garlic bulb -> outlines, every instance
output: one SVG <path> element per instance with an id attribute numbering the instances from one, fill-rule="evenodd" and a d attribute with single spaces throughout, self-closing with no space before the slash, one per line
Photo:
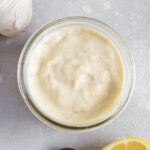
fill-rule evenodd
<path id="1" fill-rule="evenodd" d="M 12 37 L 10 36 L 15 36 L 23 30 L 29 23 L 32 17 L 32 0 L 0 0 L 0 34 L 4 35 L 5 36 Z"/>

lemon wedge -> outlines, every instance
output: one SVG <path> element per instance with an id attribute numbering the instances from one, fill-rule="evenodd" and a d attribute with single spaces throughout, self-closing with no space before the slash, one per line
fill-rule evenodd
<path id="1" fill-rule="evenodd" d="M 136 137 L 126 137 L 128 138 L 124 138 L 116 141 L 102 149 L 103 150 L 150 150 L 150 143 L 140 138 Z"/>

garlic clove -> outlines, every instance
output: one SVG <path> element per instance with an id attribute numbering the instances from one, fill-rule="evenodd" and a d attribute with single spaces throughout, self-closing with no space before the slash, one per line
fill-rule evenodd
<path id="1" fill-rule="evenodd" d="M 3 0 L 1 4 L 0 2 L 0 34 L 1 34 L 8 37 L 15 36 L 22 32 L 25 27 L 29 24 L 32 17 L 32 0 Z"/>

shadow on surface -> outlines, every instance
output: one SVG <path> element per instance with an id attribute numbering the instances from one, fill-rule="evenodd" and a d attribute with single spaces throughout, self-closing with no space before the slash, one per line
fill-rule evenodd
<path id="1" fill-rule="evenodd" d="M 8 38 L 4 36 L 0 34 L 0 41 L 5 39 Z"/>
<path id="2" fill-rule="evenodd" d="M 17 80 L 17 66 L 20 54 L 25 43 L 28 37 L 28 35 L 25 35 L 12 38 L 8 38 L 1 35 L 0 36 L 0 75 L 2 79 L 0 83 L 0 108 L 0 117 L 2 121 L 2 122 L 6 122 L 9 124 L 15 124 L 17 125 L 18 120 L 21 128 L 21 124 L 25 124 L 28 119 L 28 122 L 32 121 L 31 120 L 36 122 L 36 120 L 30 112 L 26 106 L 21 95 L 19 91 Z M 8 117 L 9 119 L 9 120 L 7 119 Z M 10 127 L 9 127 L 10 129 L 12 128 Z M 0 127 L 1 129 L 1 124 Z"/>
<path id="3" fill-rule="evenodd" d="M 96 141 L 89 143 L 85 145 L 84 146 L 84 142 L 83 145 L 78 149 L 81 150 L 100 150 L 106 146 L 107 145 L 111 143 L 112 142 L 109 138 L 106 140 L 101 142 L 101 140 L 99 141 L 98 142 L 96 138 Z"/>

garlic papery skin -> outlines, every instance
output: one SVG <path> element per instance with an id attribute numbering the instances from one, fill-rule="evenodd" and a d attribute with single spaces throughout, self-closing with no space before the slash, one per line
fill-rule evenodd
<path id="1" fill-rule="evenodd" d="M 14 36 L 18 35 L 21 31 L 23 31 L 25 27 L 29 24 L 32 17 L 32 0 L 0 0 L 0 34 L 1 34 L 8 37 Z"/>

